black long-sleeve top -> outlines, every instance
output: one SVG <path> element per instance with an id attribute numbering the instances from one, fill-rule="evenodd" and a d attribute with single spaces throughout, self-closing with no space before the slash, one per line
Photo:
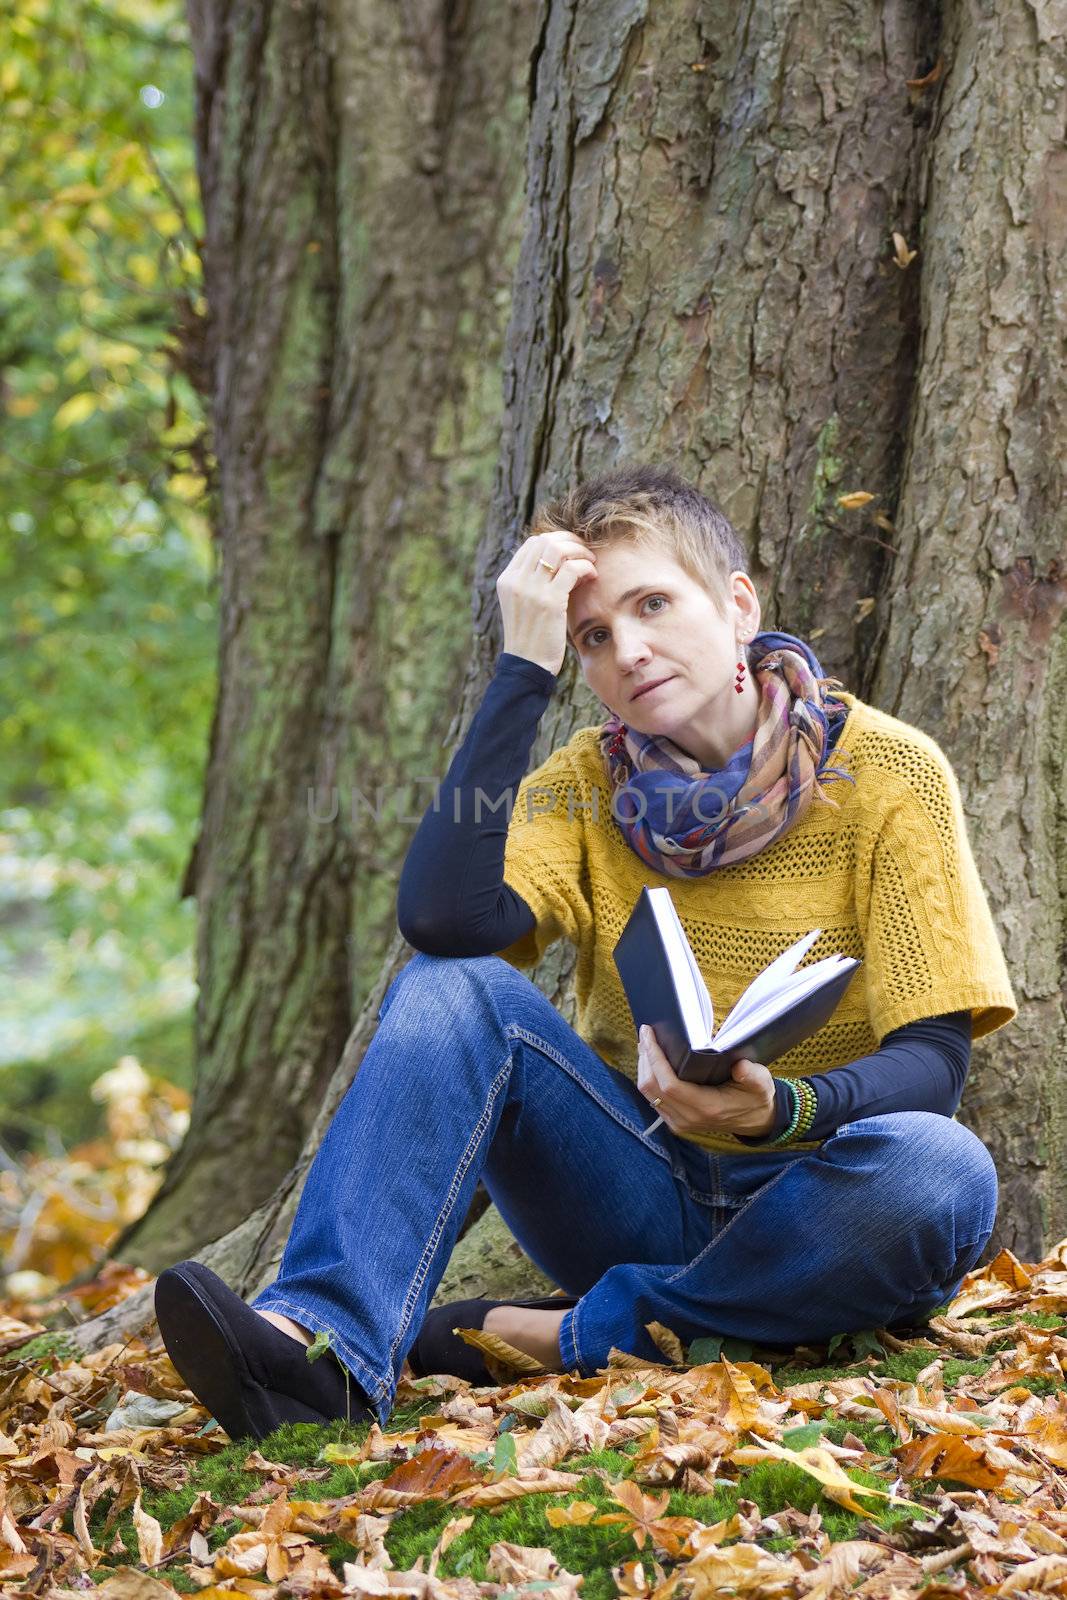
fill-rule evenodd
<path id="1" fill-rule="evenodd" d="M 534 738 L 557 681 L 556 674 L 522 657 L 503 651 L 478 710 L 408 848 L 398 888 L 397 916 L 400 932 L 413 947 L 426 953 L 452 957 L 489 954 L 504 950 L 534 927 L 537 919 L 525 899 L 503 880 L 507 826 L 506 808 L 492 809 L 503 793 L 516 790 L 527 769 Z M 817 1091 L 818 1111 L 805 1139 L 822 1141 L 844 1123 L 897 1110 L 927 1110 L 951 1117 L 959 1105 L 969 1066 L 971 1039 L 969 1010 L 918 1020 L 887 1034 L 877 1050 L 832 1071 L 806 1075 Z M 790 1124 L 794 1098 L 784 1079 L 775 1082 L 775 1121 L 769 1132 L 740 1141 L 758 1146 L 778 1136 Z M 476 787 L 488 798 L 483 808 L 461 802 Z"/>

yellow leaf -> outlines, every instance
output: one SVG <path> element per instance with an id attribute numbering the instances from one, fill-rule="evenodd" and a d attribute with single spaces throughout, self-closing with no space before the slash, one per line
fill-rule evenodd
<path id="1" fill-rule="evenodd" d="M 33 414 L 39 409 L 40 401 L 37 396 L 30 394 L 8 396 L 6 403 L 6 409 L 9 415 L 16 417 L 25 417 Z"/>
<path id="2" fill-rule="evenodd" d="M 894 231 L 892 235 L 895 249 L 894 261 L 901 269 L 905 269 L 918 253 L 908 249 L 907 242 L 903 235 L 898 232 Z"/>
<path id="3" fill-rule="evenodd" d="M 97 393 L 86 391 L 69 398 L 58 410 L 54 419 L 54 426 L 60 430 L 72 427 L 84 421 L 98 409 L 99 399 Z"/>
<path id="4" fill-rule="evenodd" d="M 545 1509 L 545 1517 L 551 1527 L 582 1526 L 588 1524 L 599 1508 L 593 1503 L 581 1500 L 577 1500 L 560 1507 L 549 1507 Z"/>
<path id="5" fill-rule="evenodd" d="M 138 252 L 130 255 L 127 259 L 127 266 L 130 273 L 137 283 L 144 287 L 151 287 L 155 285 L 158 279 L 158 270 L 156 261 L 151 257 L 143 253 Z"/>
<path id="6" fill-rule="evenodd" d="M 926 1510 L 917 1503 L 875 1487 L 859 1484 L 849 1477 L 832 1454 L 822 1446 L 809 1446 L 799 1450 L 791 1450 L 786 1447 L 753 1434 L 753 1443 L 759 1449 L 800 1468 L 822 1484 L 830 1498 L 857 1514 L 865 1516 L 870 1512 L 856 1499 L 857 1495 L 884 1498 L 896 1504 L 911 1505 Z"/>
<path id="7" fill-rule="evenodd" d="M 872 494 L 861 490 L 844 494 L 837 496 L 837 502 L 842 508 L 850 510 L 860 508 L 869 503 L 876 497 Z"/>
<path id="8" fill-rule="evenodd" d="M 52 204 L 85 204 L 101 198 L 104 192 L 95 185 L 83 182 L 69 186 L 56 192 L 52 198 Z"/>
<path id="9" fill-rule="evenodd" d="M 170 492 L 178 498 L 189 503 L 193 502 L 200 498 L 206 486 L 206 480 L 202 475 L 183 473 L 178 473 L 171 477 L 168 485 Z"/>

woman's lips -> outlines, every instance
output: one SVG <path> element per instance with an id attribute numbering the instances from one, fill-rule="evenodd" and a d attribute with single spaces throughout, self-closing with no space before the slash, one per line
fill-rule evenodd
<path id="1" fill-rule="evenodd" d="M 675 680 L 670 677 L 648 686 L 642 690 L 639 690 L 632 698 L 643 698 L 663 687 L 670 682 Z"/>

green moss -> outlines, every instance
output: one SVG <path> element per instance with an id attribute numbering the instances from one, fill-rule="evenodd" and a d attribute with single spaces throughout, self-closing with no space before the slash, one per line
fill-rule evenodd
<path id="1" fill-rule="evenodd" d="M 844 461 L 836 454 L 839 432 L 839 419 L 836 413 L 831 413 L 820 430 L 816 442 L 816 458 L 813 470 L 811 495 L 802 532 L 808 537 L 818 537 L 824 530 L 824 507 L 833 487 L 840 481 L 845 469 Z"/>
<path id="2" fill-rule="evenodd" d="M 531 1495 L 496 1507 L 475 1510 L 473 1525 L 451 1544 L 438 1563 L 441 1578 L 466 1575 L 483 1582 L 491 1546 L 502 1541 L 551 1549 L 564 1568 L 584 1576 L 583 1600 L 616 1600 L 611 1568 L 623 1560 L 638 1560 L 650 1578 L 653 1558 L 670 1567 L 664 1552 L 638 1548 L 624 1525 L 552 1527 L 546 1513 L 577 1499 L 592 1501 L 600 1514 L 622 1511 L 599 1472 L 618 1482 L 632 1476 L 634 1458 L 644 1441 L 634 1441 L 616 1450 L 591 1452 L 564 1463 L 565 1470 L 582 1475 L 576 1488 L 558 1496 Z M 893 1476 L 845 1464 L 865 1511 L 860 1517 L 826 1497 L 818 1481 L 799 1466 L 774 1458 L 747 1468 L 735 1482 L 720 1481 L 711 1494 L 693 1495 L 671 1490 L 664 1515 L 695 1517 L 707 1525 L 730 1517 L 742 1498 L 754 1501 L 766 1517 L 791 1507 L 806 1513 L 817 1506 L 831 1541 L 854 1538 L 864 1520 L 888 1529 L 930 1520 L 930 1513 L 911 1506 L 890 1505 L 881 1495 L 863 1498 L 862 1486 L 888 1491 Z M 242 1441 L 198 1462 L 182 1490 L 145 1498 L 145 1508 L 167 1528 L 187 1512 L 198 1492 L 207 1490 L 219 1504 L 238 1504 L 263 1482 L 261 1476 L 241 1470 L 250 1442 Z M 425 1563 L 458 1508 L 429 1500 L 396 1515 L 385 1540 L 396 1569 L 409 1570 L 422 1557 Z M 278 1430 L 258 1447 L 266 1458 L 309 1467 L 321 1465 L 324 1444 L 363 1440 L 369 1424 L 352 1426 L 339 1421 L 326 1428 L 297 1423 Z M 886 1375 L 909 1382 L 937 1353 L 926 1349 L 893 1353 L 877 1364 L 868 1360 L 848 1367 L 780 1368 L 775 1374 L 776 1384 L 838 1379 L 851 1375 Z M 332 1500 L 394 1470 L 393 1461 L 336 1466 L 325 1480 L 299 1485 L 299 1498 Z M 848 1419 L 827 1415 L 815 1435 L 838 1444 L 851 1432 L 877 1457 L 890 1457 L 897 1440 L 885 1421 Z M 387 1423 L 390 1433 L 408 1430 L 441 1403 L 432 1398 L 394 1412 Z M 945 1361 L 945 1383 L 987 1371 L 993 1355 L 980 1361 Z M 323 1540 L 323 1551 L 336 1570 L 356 1552 L 346 1540 L 335 1536 Z M 231 1520 L 210 1531 L 208 1548 L 217 1549 L 240 1525 Z M 137 1549 L 129 1513 L 119 1520 L 119 1530 L 131 1556 Z M 784 1535 L 759 1541 L 769 1551 L 788 1552 L 796 1541 Z M 89 1527 L 97 1537 L 108 1508 L 103 1500 L 96 1505 Z M 177 1569 L 161 1574 L 184 1592 L 191 1587 L 184 1573 Z M 1026 1385 L 1037 1394 L 1056 1386 L 1050 1380 L 1032 1379 Z M 900 1491 L 917 1500 L 926 1485 Z"/>

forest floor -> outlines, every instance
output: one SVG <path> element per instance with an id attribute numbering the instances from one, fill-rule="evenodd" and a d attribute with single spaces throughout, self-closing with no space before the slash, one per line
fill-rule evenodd
<path id="1" fill-rule="evenodd" d="M 1067 1239 L 1039 1263 L 1021 1263 L 1007 1250 L 965 1279 L 956 1298 L 907 1338 L 871 1329 L 784 1354 L 714 1337 L 683 1348 L 669 1328 L 649 1325 L 663 1362 L 650 1364 L 618 1351 L 595 1377 L 524 1370 L 492 1336 L 472 1331 L 498 1386 L 475 1390 L 456 1377 L 403 1378 L 384 1430 L 376 1424 L 285 1427 L 261 1442 L 232 1441 L 183 1386 L 155 1331 L 80 1357 L 68 1330 L 141 1288 L 148 1274 L 106 1259 L 110 1239 L 146 1205 L 187 1118 L 187 1092 L 128 1056 L 101 1073 L 88 1059 L 69 1108 L 74 1147 L 65 1147 L 49 1107 L 47 1147 L 0 1161 L 0 1250 L 8 1298 L 0 1301 L 0 1600 L 19 1595 L 67 1600 L 95 1588 L 113 1600 L 165 1600 L 177 1592 L 307 1597 L 536 1595 L 542 1600 L 613 1600 L 614 1595 L 696 1600 L 715 1595 L 815 1598 L 839 1592 L 877 1597 L 1067 1593 Z"/>
<path id="2" fill-rule="evenodd" d="M 260 1443 L 232 1441 L 183 1388 L 155 1334 L 78 1358 L 67 1334 L 43 1330 L 24 1304 L 0 1304 L 0 1594 L 71 1598 L 92 1587 L 117 1600 L 162 1600 L 175 1592 L 303 1597 L 536 1595 L 541 1600 L 719 1596 L 939 1596 L 1067 1592 L 1067 1239 L 1042 1262 L 1026 1265 L 1006 1251 L 966 1279 L 954 1301 L 908 1339 L 876 1329 L 784 1355 L 712 1339 L 683 1350 L 669 1329 L 650 1325 L 663 1362 L 651 1365 L 619 1351 L 596 1377 L 492 1370 L 499 1386 L 474 1390 L 457 1377 L 404 1378 L 384 1431 L 376 1423 L 286 1426 Z M 83 1315 L 140 1287 L 145 1274 L 113 1266 L 78 1294 Z"/>

